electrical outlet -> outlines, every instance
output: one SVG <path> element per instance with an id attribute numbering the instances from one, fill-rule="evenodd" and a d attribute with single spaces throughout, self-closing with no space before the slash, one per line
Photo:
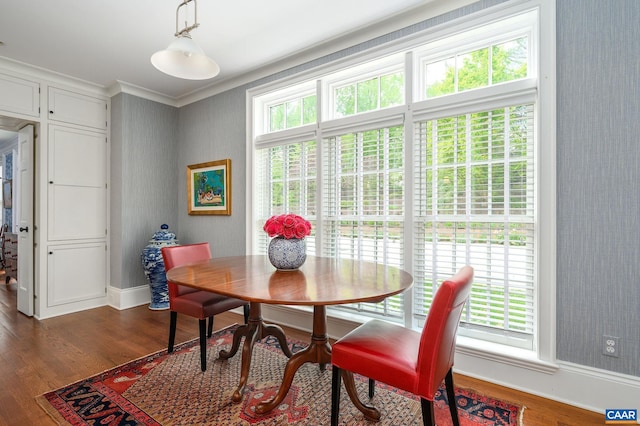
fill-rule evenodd
<path id="1" fill-rule="evenodd" d="M 620 347 L 620 341 L 619 337 L 604 335 L 603 338 L 603 355 L 614 357 L 619 357 Z"/>

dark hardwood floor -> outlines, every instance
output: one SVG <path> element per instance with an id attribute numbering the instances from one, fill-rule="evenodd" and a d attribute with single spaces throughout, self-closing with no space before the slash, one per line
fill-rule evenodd
<path id="1" fill-rule="evenodd" d="M 35 397 L 49 391 L 150 353 L 166 348 L 169 318 L 169 311 L 151 311 L 145 306 L 119 311 L 108 306 L 40 321 L 28 317 L 16 311 L 16 284 L 2 285 L 0 287 L 0 425 L 51 425 L 55 424 L 36 403 Z M 603 425 L 604 421 L 603 415 L 579 409 L 531 395 L 462 376 L 455 376 L 457 386 L 471 388 L 485 394 L 526 406 L 524 413 L 523 424 L 529 426 Z M 175 342 L 181 342 L 197 337 L 197 320 L 180 315 Z M 225 313 L 216 317 L 215 326 L 216 330 L 237 322 L 242 323 L 242 317 L 233 313 Z M 285 327 L 288 337 L 305 341 L 309 340 L 309 333 Z"/>

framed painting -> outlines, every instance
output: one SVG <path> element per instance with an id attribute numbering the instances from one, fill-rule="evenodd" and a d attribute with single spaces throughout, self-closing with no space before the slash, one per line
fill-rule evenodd
<path id="1" fill-rule="evenodd" d="M 12 208 L 12 180 L 8 179 L 10 180 L 3 180 L 2 190 L 2 194 L 3 208 L 8 209 L 8 208 Z"/>
<path id="2" fill-rule="evenodd" d="M 188 215 L 231 215 L 231 159 L 221 160 L 190 165 L 187 166 L 187 181 Z"/>

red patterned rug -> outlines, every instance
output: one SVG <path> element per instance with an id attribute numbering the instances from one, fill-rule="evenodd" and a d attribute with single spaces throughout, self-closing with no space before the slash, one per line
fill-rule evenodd
<path id="1" fill-rule="evenodd" d="M 270 337 L 255 345 L 249 379 L 242 403 L 232 404 L 231 396 L 239 379 L 241 353 L 226 361 L 217 359 L 218 350 L 230 347 L 235 326 L 217 332 L 209 340 L 207 372 L 201 372 L 197 339 L 177 346 L 174 353 L 158 352 L 37 397 L 38 403 L 58 424 L 86 425 L 327 425 L 330 419 L 331 374 L 329 365 L 326 371 L 321 371 L 317 365 L 305 364 L 297 372 L 290 391 L 282 404 L 266 415 L 256 415 L 254 405 L 275 395 L 281 381 L 287 359 L 280 349 L 276 340 Z M 489 425 L 518 425 L 521 410 L 518 406 L 477 394 L 470 390 L 456 388 L 456 397 L 462 426 Z M 381 421 L 376 425 L 421 425 L 422 421 L 419 402 L 414 396 L 377 382 L 376 395 L 372 402 L 381 412 Z M 346 392 L 342 392 L 340 425 L 370 425 L 348 399 Z M 441 392 L 436 399 L 436 421 L 439 426 L 451 425 L 445 392 Z M 367 385 L 364 378 L 358 377 L 357 383 L 360 394 L 365 402 Z M 290 341 L 293 353 L 306 346 L 300 342 Z"/>

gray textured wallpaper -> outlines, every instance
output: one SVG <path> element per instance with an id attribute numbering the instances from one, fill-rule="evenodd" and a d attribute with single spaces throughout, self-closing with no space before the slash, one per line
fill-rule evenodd
<path id="1" fill-rule="evenodd" d="M 180 108 L 180 135 L 177 161 L 174 165 L 179 171 L 178 188 L 179 199 L 178 208 L 180 239 L 183 243 L 210 242 L 213 257 L 240 255 L 245 253 L 246 167 L 246 130 L 245 91 L 242 87 Z M 231 159 L 231 215 L 187 215 L 186 169 L 188 165 L 213 161 Z"/>
<path id="2" fill-rule="evenodd" d="M 558 228 L 557 295 L 557 358 L 585 365 L 640 376 L 640 77 L 640 0 L 557 0 L 557 166 Z M 604 334 L 620 337 L 620 358 L 602 356 Z"/>
<path id="3" fill-rule="evenodd" d="M 112 99 L 111 216 L 111 284 L 119 289 L 147 285 L 140 257 L 149 240 L 163 223 L 169 224 L 171 230 L 176 230 L 178 223 L 177 207 L 178 201 L 178 178 L 179 170 L 177 166 L 178 138 L 178 116 L 176 108 L 157 103 L 126 94 L 119 94 Z"/>

